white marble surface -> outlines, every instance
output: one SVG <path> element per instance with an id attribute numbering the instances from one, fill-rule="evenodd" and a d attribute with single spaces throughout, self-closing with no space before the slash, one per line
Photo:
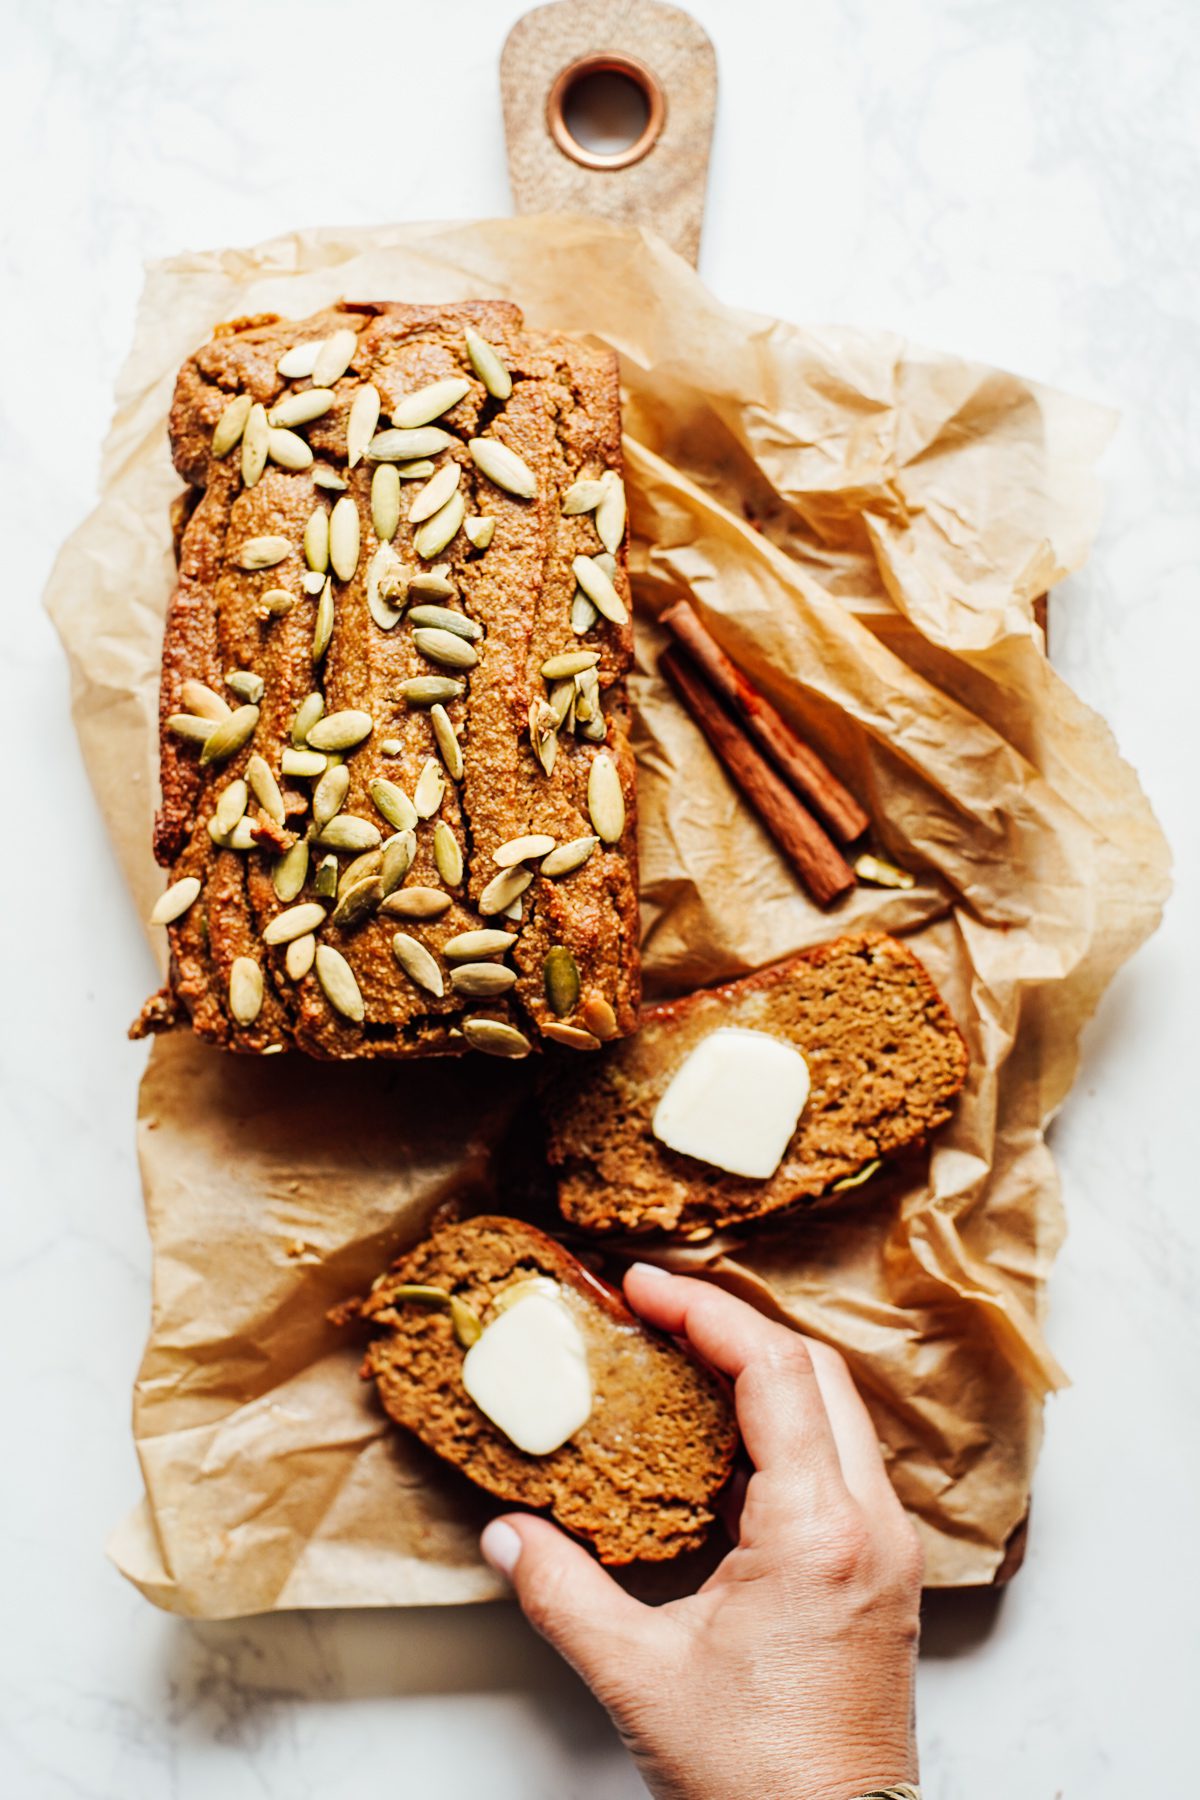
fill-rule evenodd
<path id="1" fill-rule="evenodd" d="M 296 225 L 507 212 L 496 62 L 520 0 L 237 0 L 188 7 L 134 0 L 7 0 L 0 82 L 5 231 L 0 259 L 6 664 L 3 1111 L 6 1200 L 0 1299 L 5 1574 L 0 1659 L 0 1791 L 10 1800 L 306 1799 L 351 1788 L 506 1800 L 617 1799 L 642 1791 L 601 1713 L 508 1608 L 274 1619 L 198 1628 L 159 1616 L 104 1563 L 103 1536 L 137 1492 L 127 1399 L 147 1320 L 147 1250 L 132 1151 L 133 1097 L 143 1055 L 122 1034 L 152 978 L 151 961 L 109 855 L 67 721 L 66 675 L 37 597 L 60 539 L 89 506 L 114 375 L 127 347 L 143 259 L 185 247 L 254 240 Z M 1124 421 L 1109 456 L 1106 524 L 1091 565 L 1056 600 L 1054 655 L 1137 765 L 1177 852 L 1178 892 L 1161 933 L 1119 980 L 1089 1036 L 1082 1078 L 1055 1129 L 1073 1230 L 1054 1284 L 1051 1336 L 1076 1385 L 1051 1406 L 1027 1567 L 1005 1600 L 941 1599 L 931 1607 L 919 1694 L 926 1800 L 1111 1800 L 1185 1792 L 1197 1677 L 1197 1361 L 1190 1305 L 1200 1279 L 1191 1106 L 1196 1068 L 1198 615 L 1200 10 L 1174 0 L 808 0 L 801 6 L 697 0 L 720 56 L 721 94 L 703 271 L 721 296 L 792 317 L 887 325 L 1115 403 Z"/>

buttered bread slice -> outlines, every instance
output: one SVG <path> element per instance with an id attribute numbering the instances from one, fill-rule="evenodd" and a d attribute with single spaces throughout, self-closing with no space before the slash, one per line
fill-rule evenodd
<path id="1" fill-rule="evenodd" d="M 701 1544 L 714 1516 L 711 1502 L 730 1472 L 738 1438 L 731 1399 L 723 1384 L 679 1346 L 644 1326 L 617 1295 L 553 1240 L 520 1220 L 486 1215 L 441 1227 L 399 1260 L 366 1297 L 335 1317 L 360 1317 L 375 1330 L 361 1373 L 375 1382 L 386 1413 L 483 1489 L 504 1502 L 546 1510 L 611 1565 L 665 1560 Z"/>
<path id="2" fill-rule="evenodd" d="M 738 981 L 644 1009 L 637 1035 L 553 1076 L 544 1092 L 549 1159 L 557 1174 L 560 1209 L 571 1224 L 599 1232 L 688 1231 L 758 1218 L 867 1178 L 883 1160 L 920 1141 L 947 1120 L 967 1075 L 968 1056 L 961 1034 L 923 965 L 905 945 L 881 933 L 839 938 Z"/>

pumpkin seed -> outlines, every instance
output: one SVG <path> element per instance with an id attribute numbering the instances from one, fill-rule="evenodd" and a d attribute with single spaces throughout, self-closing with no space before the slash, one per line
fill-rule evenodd
<path id="1" fill-rule="evenodd" d="M 588 780 L 587 799 L 589 815 L 596 833 L 605 843 L 616 843 L 623 833 L 625 821 L 625 804 L 618 768 L 608 752 L 601 752 L 593 758 Z"/>
<path id="2" fill-rule="evenodd" d="M 470 1047 L 485 1053 L 509 1059 L 521 1059 L 530 1054 L 532 1046 L 528 1038 L 516 1028 L 501 1021 L 485 1018 L 469 1018 L 463 1022 L 463 1034 Z"/>
<path id="3" fill-rule="evenodd" d="M 310 933 L 295 939 L 287 945 L 285 953 L 285 968 L 288 976 L 294 983 L 302 980 L 311 970 L 314 962 L 317 943 L 316 937 Z"/>
<path id="4" fill-rule="evenodd" d="M 322 925 L 326 916 L 325 908 L 313 902 L 306 902 L 289 908 L 278 914 L 267 924 L 262 933 L 263 942 L 269 945 L 283 945 L 314 931 Z"/>
<path id="5" fill-rule="evenodd" d="M 381 408 L 381 400 L 378 390 L 373 384 L 367 383 L 357 388 L 349 411 L 346 438 L 348 467 L 354 469 L 365 455 L 367 446 L 375 435 Z"/>
<path id="6" fill-rule="evenodd" d="M 409 525 L 414 526 L 433 517 L 458 488 L 461 477 L 461 465 L 452 461 L 445 464 L 413 497 L 409 513 Z"/>
<path id="7" fill-rule="evenodd" d="M 598 652 L 578 650 L 561 653 L 550 658 L 541 666 L 540 674 L 545 681 L 557 681 L 574 676 L 595 667 L 600 660 Z"/>
<path id="8" fill-rule="evenodd" d="M 210 835 L 225 848 L 242 853 L 247 853 L 259 847 L 250 819 L 243 816 L 223 838 L 218 835 L 215 818 L 209 822 Z"/>
<path id="9" fill-rule="evenodd" d="M 331 1007 L 348 1020 L 360 1024 L 366 1014 L 360 989 L 350 965 L 341 953 L 329 945 L 318 944 L 315 960 L 317 978 Z"/>
<path id="10" fill-rule="evenodd" d="M 572 568 L 580 587 L 586 596 L 603 616 L 612 622 L 621 625 L 628 623 L 629 614 L 608 573 L 595 558 L 580 555 L 573 559 Z"/>
<path id="11" fill-rule="evenodd" d="M 380 871 L 381 891 L 384 899 L 398 888 L 410 869 L 416 850 L 416 835 L 411 828 L 399 832 L 384 843 L 382 850 Z"/>
<path id="12" fill-rule="evenodd" d="M 567 678 L 556 683 L 551 692 L 548 702 L 555 730 L 563 729 L 564 724 L 569 730 L 574 723 L 574 705 L 577 691 L 573 679 Z"/>
<path id="13" fill-rule="evenodd" d="M 238 777 L 228 784 L 218 797 L 214 811 L 214 820 L 221 838 L 227 838 L 245 814 L 249 796 L 248 782 Z"/>
<path id="14" fill-rule="evenodd" d="M 406 832 L 416 825 L 419 815 L 412 801 L 401 786 L 390 779 L 379 777 L 369 781 L 369 792 L 373 803 L 395 832 Z"/>
<path id="15" fill-rule="evenodd" d="M 483 628 L 479 623 L 466 615 L 435 604 L 421 604 L 411 608 L 408 616 L 411 625 L 451 632 L 467 641 L 476 642 L 483 637 Z"/>
<path id="16" fill-rule="evenodd" d="M 371 488 L 371 506 L 373 527 L 380 542 L 390 542 L 394 537 L 400 521 L 400 477 L 394 465 L 381 462 L 374 470 Z"/>
<path id="17" fill-rule="evenodd" d="M 226 760 L 243 748 L 253 735 L 259 719 L 259 707 L 244 704 L 215 725 L 204 741 L 200 755 L 200 763 L 204 766 Z"/>
<path id="18" fill-rule="evenodd" d="M 575 958 L 567 947 L 559 945 L 550 949 L 543 962 L 543 980 L 546 999 L 554 1013 L 561 1018 L 572 1012 L 578 1000 L 581 986 L 579 972 Z"/>
<path id="19" fill-rule="evenodd" d="M 365 740 L 374 729 L 374 721 L 370 713 L 355 709 L 346 709 L 325 715 L 313 725 L 309 732 L 307 741 L 310 748 L 323 751 L 343 751 L 353 748 Z"/>
<path id="20" fill-rule="evenodd" d="M 457 633 L 435 628 L 417 628 L 412 635 L 416 647 L 425 657 L 443 667 L 459 669 L 469 669 L 475 667 L 479 661 L 478 654 L 471 644 Z"/>
<path id="21" fill-rule="evenodd" d="M 557 754 L 557 721 L 553 712 L 546 702 L 536 699 L 531 702 L 528 715 L 531 744 L 533 751 L 547 776 L 552 774 Z"/>
<path id="22" fill-rule="evenodd" d="M 500 913 L 523 894 L 533 881 L 533 872 L 521 866 L 503 869 L 485 885 L 477 904 L 479 912 L 485 917 Z"/>
<path id="23" fill-rule="evenodd" d="M 394 757 L 401 754 L 403 747 L 401 740 L 394 738 L 386 738 L 379 744 L 380 754 L 389 757 Z"/>
<path id="24" fill-rule="evenodd" d="M 273 428 L 268 433 L 268 456 L 277 465 L 291 472 L 300 472 L 310 467 L 313 461 L 313 452 L 301 436 L 285 429 Z"/>
<path id="25" fill-rule="evenodd" d="M 260 704 L 265 689 L 264 679 L 255 672 L 243 670 L 234 670 L 227 673 L 225 679 L 226 684 L 238 697 L 251 704 Z"/>
<path id="26" fill-rule="evenodd" d="M 328 758 L 323 754 L 293 747 L 286 747 L 281 754 L 281 772 L 286 776 L 294 776 L 304 779 L 322 776 L 328 764 Z"/>
<path id="27" fill-rule="evenodd" d="M 315 387 L 332 387 L 346 372 L 357 348 L 357 335 L 352 328 L 344 327 L 336 330 L 321 343 L 313 364 L 311 379 Z"/>
<path id="28" fill-rule="evenodd" d="M 186 679 L 182 684 L 180 697 L 187 712 L 198 717 L 216 722 L 229 717 L 232 710 L 222 696 L 197 679 Z"/>
<path id="29" fill-rule="evenodd" d="M 430 594 L 440 597 L 453 595 L 456 591 L 448 575 L 449 563 L 442 563 L 429 570 L 418 570 L 410 579 L 409 587 L 411 593 Z"/>
<path id="30" fill-rule="evenodd" d="M 435 464 L 427 457 L 403 461 L 394 465 L 399 479 L 404 481 L 415 480 L 423 480 L 435 473 Z"/>
<path id="31" fill-rule="evenodd" d="M 456 442 L 451 434 L 436 426 L 428 425 L 417 429 L 392 429 L 377 433 L 367 447 L 367 455 L 370 460 L 400 463 L 409 463 L 432 456 Z"/>
<path id="32" fill-rule="evenodd" d="M 289 428 L 308 423 L 324 415 L 334 403 L 335 396 L 331 388 L 324 386 L 314 386 L 286 396 L 268 412 L 268 422 L 274 428 Z"/>
<path id="33" fill-rule="evenodd" d="M 540 863 L 540 873 L 551 878 L 557 878 L 572 872 L 584 864 L 592 854 L 600 840 L 595 836 L 583 836 L 558 846 Z"/>
<path id="34" fill-rule="evenodd" d="M 248 489 L 253 488 L 261 477 L 266 465 L 269 434 L 270 430 L 264 405 L 255 402 L 250 408 L 241 440 L 241 469 L 243 484 Z"/>
<path id="35" fill-rule="evenodd" d="M 349 930 L 359 924 L 377 907 L 382 895 L 382 888 L 378 875 L 366 877 L 348 887 L 340 896 L 331 918 L 332 924 L 344 930 Z"/>
<path id="36" fill-rule="evenodd" d="M 623 482 L 615 470 L 607 470 L 602 478 L 601 485 L 603 490 L 595 514 L 596 530 L 607 552 L 616 553 L 624 539 L 627 513 L 626 497 Z"/>
<path id="37" fill-rule="evenodd" d="M 264 986 L 261 967 L 249 957 L 240 956 L 235 959 L 231 968 L 228 995 L 229 1008 L 236 1022 L 244 1027 L 252 1024 L 260 1014 L 264 995 Z"/>
<path id="38" fill-rule="evenodd" d="M 915 886 L 915 878 L 908 872 L 887 860 L 865 852 L 856 858 L 853 866 L 854 872 L 859 879 L 883 887 L 906 890 Z"/>
<path id="39" fill-rule="evenodd" d="M 276 366 L 278 373 L 289 380 L 302 379 L 311 376 L 322 345 L 322 340 L 311 340 L 293 346 L 282 355 Z"/>
<path id="40" fill-rule="evenodd" d="M 546 1021 L 541 1027 L 542 1035 L 555 1042 L 580 1050 L 596 1050 L 600 1048 L 600 1040 L 590 1032 L 558 1021 Z"/>
<path id="41" fill-rule="evenodd" d="M 433 816 L 441 805 L 445 790 L 445 785 L 440 763 L 429 758 L 423 766 L 413 793 L 413 804 L 419 818 L 427 819 Z"/>
<path id="42" fill-rule="evenodd" d="M 314 885 L 317 895 L 324 899 L 334 898 L 338 887 L 338 865 L 336 856 L 331 854 L 323 857 L 317 869 L 314 879 Z"/>
<path id="43" fill-rule="evenodd" d="M 407 594 L 408 572 L 390 543 L 383 542 L 378 545 L 367 566 L 367 596 L 368 608 L 374 621 L 383 630 L 391 630 L 401 617 Z"/>
<path id="44" fill-rule="evenodd" d="M 392 422 L 399 429 L 411 429 L 427 425 L 455 406 L 470 390 L 470 383 L 463 377 L 449 377 L 432 383 L 404 397 L 392 411 Z"/>
<path id="45" fill-rule="evenodd" d="M 615 557 L 607 552 L 602 552 L 593 559 L 598 567 L 614 581 L 617 573 L 617 565 Z"/>
<path id="46" fill-rule="evenodd" d="M 314 666 L 320 663 L 327 652 L 332 636 L 335 619 L 335 610 L 332 587 L 332 578 L 326 576 L 315 614 L 311 656 Z"/>
<path id="47" fill-rule="evenodd" d="M 310 571 L 324 574 L 329 568 L 330 515 L 324 506 L 318 506 L 311 512 L 305 527 L 303 542 L 306 561 Z"/>
<path id="48" fill-rule="evenodd" d="M 334 571 L 342 582 L 351 581 L 357 568 L 360 548 L 360 529 L 356 500 L 347 493 L 335 502 L 330 521 L 330 558 Z"/>
<path id="49" fill-rule="evenodd" d="M 593 994 L 586 999 L 580 1009 L 580 1018 L 584 1027 L 599 1040 L 610 1040 L 617 1032 L 617 1019 L 613 1008 L 605 997 Z"/>
<path id="50" fill-rule="evenodd" d="M 602 717 L 597 716 L 586 723 L 581 723 L 578 728 L 578 735 L 591 742 L 605 742 L 607 737 L 607 727 Z"/>
<path id="51" fill-rule="evenodd" d="M 521 897 L 517 897 L 509 906 L 504 909 L 502 916 L 510 921 L 519 925 L 522 920 L 524 902 Z"/>
<path id="52" fill-rule="evenodd" d="M 537 493 L 537 480 L 532 470 L 513 450 L 495 438 L 472 438 L 468 444 L 468 450 L 480 471 L 498 487 L 520 498 L 534 498 Z"/>
<path id="53" fill-rule="evenodd" d="M 319 596 L 323 589 L 326 575 L 320 570 L 306 570 L 301 577 L 302 586 L 306 594 L 312 597 Z"/>
<path id="54" fill-rule="evenodd" d="M 457 735 L 443 705 L 434 704 L 430 715 L 434 738 L 447 772 L 455 782 L 462 780 L 464 765 L 462 751 Z"/>
<path id="55" fill-rule="evenodd" d="M 428 919 L 440 916 L 451 906 L 451 896 L 440 889 L 421 885 L 395 889 L 382 901 L 380 911 L 391 915 L 419 919 Z"/>
<path id="56" fill-rule="evenodd" d="M 273 772 L 263 757 L 254 752 L 247 761 L 246 776 L 250 788 L 263 811 L 277 824 L 282 825 L 286 822 L 286 812 L 281 791 Z"/>
<path id="57" fill-rule="evenodd" d="M 578 636 L 584 635 L 591 629 L 599 615 L 597 609 L 582 590 L 577 588 L 571 604 L 570 621 L 572 632 Z"/>
<path id="58" fill-rule="evenodd" d="M 229 401 L 223 410 L 214 429 L 211 445 L 211 453 L 216 459 L 224 458 L 241 440 L 252 404 L 252 397 L 247 394 L 239 394 Z"/>
<path id="59" fill-rule="evenodd" d="M 383 856 L 382 848 L 375 848 L 356 856 L 352 860 L 341 873 L 336 885 L 336 891 L 339 899 L 360 881 L 381 874 Z"/>
<path id="60" fill-rule="evenodd" d="M 455 491 L 438 511 L 417 528 L 413 540 L 414 548 L 419 556 L 429 561 L 441 553 L 457 534 L 465 516 L 465 502 L 461 493 Z"/>
<path id="61" fill-rule="evenodd" d="M 313 469 L 312 479 L 315 486 L 325 491 L 337 493 L 345 493 L 348 485 L 345 479 L 335 470 L 326 465 L 318 465 Z"/>
<path id="62" fill-rule="evenodd" d="M 483 1328 L 482 1323 L 472 1307 L 458 1295 L 451 1295 L 449 1302 L 450 1317 L 455 1336 L 459 1346 L 465 1350 L 469 1349 L 482 1337 Z"/>
<path id="63" fill-rule="evenodd" d="M 473 548 L 480 552 L 485 551 L 490 545 L 494 537 L 495 521 L 494 517 L 477 515 L 468 517 L 464 520 L 464 530 L 469 541 Z"/>
<path id="64" fill-rule="evenodd" d="M 217 721 L 194 714 L 182 713 L 172 713 L 166 720 L 167 727 L 174 734 L 188 741 L 203 745 L 216 728 Z"/>
<path id="65" fill-rule="evenodd" d="M 465 332 L 465 340 L 468 356 L 474 371 L 490 395 L 501 400 L 507 400 L 512 394 L 512 378 L 494 347 L 468 326 Z"/>
<path id="66" fill-rule="evenodd" d="M 288 556 L 292 547 L 288 538 L 280 535 L 266 535 L 249 539 L 243 542 L 233 554 L 232 560 L 238 568 L 248 571 L 262 570 L 276 566 Z"/>
<path id="67" fill-rule="evenodd" d="M 866 1163 L 854 1173 L 831 1184 L 830 1192 L 844 1192 L 865 1184 L 883 1165 L 881 1159 L 875 1159 Z"/>
<path id="68" fill-rule="evenodd" d="M 314 825 L 320 830 L 340 811 L 347 795 L 350 781 L 350 771 L 344 764 L 325 769 L 312 794 L 312 812 Z"/>
<path id="69" fill-rule="evenodd" d="M 551 836 L 544 834 L 528 834 L 508 841 L 500 846 L 493 854 L 493 861 L 502 868 L 511 867 L 536 857 L 544 857 L 554 849 L 556 840 Z"/>
<path id="70" fill-rule="evenodd" d="M 400 1284 L 392 1289 L 388 1297 L 389 1304 L 419 1302 L 447 1306 L 450 1298 L 448 1290 L 433 1285 L 423 1284 Z M 388 1279 L 385 1275 L 376 1282 L 373 1292 Z"/>
<path id="71" fill-rule="evenodd" d="M 404 680 L 399 683 L 399 693 L 409 705 L 422 706 L 458 699 L 464 691 L 465 683 L 449 677 L 435 676 L 423 676 Z"/>
<path id="72" fill-rule="evenodd" d="M 308 733 L 324 713 L 324 698 L 320 692 L 314 691 L 309 693 L 299 706 L 293 720 L 291 731 L 291 743 L 298 749 L 302 749 L 306 746 Z"/>
<path id="73" fill-rule="evenodd" d="M 301 892 L 307 879 L 310 852 L 307 842 L 301 837 L 275 863 L 272 872 L 272 884 L 277 898 L 285 904 L 294 901 Z"/>
<path id="74" fill-rule="evenodd" d="M 392 939 L 393 954 L 400 967 L 417 985 L 439 998 L 445 993 L 442 973 L 436 961 L 428 949 L 415 938 L 403 932 L 397 932 Z"/>
<path id="75" fill-rule="evenodd" d="M 603 494 L 602 480 L 595 478 L 581 478 L 573 483 L 563 494 L 561 506 L 563 516 L 576 516 L 594 511 L 599 504 Z"/>
<path id="76" fill-rule="evenodd" d="M 351 814 L 338 813 L 325 824 L 316 834 L 313 841 L 322 849 L 359 852 L 376 848 L 380 844 L 381 834 L 373 822 Z"/>
<path id="77" fill-rule="evenodd" d="M 483 962 L 461 964 L 452 970 L 450 976 L 451 984 L 456 992 L 471 998 L 490 998 L 509 991 L 515 984 L 517 977 L 513 969 L 494 963 Z"/>
<path id="78" fill-rule="evenodd" d="M 186 876 L 170 885 L 158 898 L 149 916 L 149 924 L 154 925 L 167 925 L 181 917 L 192 905 L 198 897 L 201 890 L 201 881 L 193 876 Z"/>
<path id="79" fill-rule="evenodd" d="M 499 953 L 506 953 L 518 940 L 515 934 L 496 929 L 476 929 L 457 934 L 442 944 L 442 955 L 451 960 L 476 960 Z"/>
<path id="80" fill-rule="evenodd" d="M 258 615 L 265 618 L 269 616 L 280 617 L 286 615 L 296 603 L 295 598 L 288 590 L 280 588 L 271 588 L 262 594 L 256 608 Z"/>
<path id="81" fill-rule="evenodd" d="M 462 882 L 464 870 L 462 850 L 449 825 L 440 820 L 435 824 L 433 846 L 435 863 L 439 874 L 448 887 L 458 887 Z"/>

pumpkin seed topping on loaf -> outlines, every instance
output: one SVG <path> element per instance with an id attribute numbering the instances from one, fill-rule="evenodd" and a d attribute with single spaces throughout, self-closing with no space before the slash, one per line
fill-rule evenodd
<path id="1" fill-rule="evenodd" d="M 387 1414 L 502 1502 L 548 1510 L 561 1525 L 589 1543 L 607 1565 L 666 1560 L 701 1544 L 713 1519 L 712 1500 L 729 1475 L 737 1440 L 732 1401 L 722 1383 L 678 1345 L 653 1333 L 628 1310 L 619 1296 L 549 1237 L 521 1221 L 488 1215 L 441 1227 L 399 1260 L 364 1301 L 340 1310 L 339 1320 L 359 1315 L 379 1332 L 367 1350 L 361 1374 L 374 1381 Z M 474 1314 L 485 1335 L 509 1306 L 514 1314 L 550 1282 L 585 1342 L 592 1395 L 591 1413 L 567 1441 L 544 1455 L 525 1454 L 470 1399 L 462 1380 L 467 1340 L 480 1347 L 468 1320 Z M 458 1303 L 458 1330 L 450 1304 Z"/>
<path id="2" fill-rule="evenodd" d="M 967 1076 L 967 1050 L 953 1019 L 921 962 L 906 946 L 882 933 L 838 938 L 736 982 L 644 1009 L 636 1036 L 553 1074 L 543 1092 L 550 1162 L 557 1172 L 560 1207 L 570 1223 L 598 1232 L 687 1231 L 753 1219 L 853 1184 L 872 1165 L 921 1140 L 946 1120 Z M 724 1172 L 660 1142 L 652 1128 L 658 1103 L 688 1056 L 704 1038 L 727 1027 L 767 1033 L 798 1049 L 809 1067 L 811 1091 L 778 1167 L 765 1179 Z"/>

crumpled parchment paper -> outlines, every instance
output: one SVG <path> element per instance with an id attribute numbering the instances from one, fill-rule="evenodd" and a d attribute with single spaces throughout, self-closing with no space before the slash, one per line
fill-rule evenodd
<path id="1" fill-rule="evenodd" d="M 528 218 L 475 224 L 305 233 L 246 250 L 184 256 L 151 268 L 103 462 L 101 505 L 61 552 L 47 598 L 72 664 L 76 725 L 117 851 L 143 915 L 163 883 L 148 849 L 156 788 L 156 695 L 163 611 L 174 579 L 167 508 L 179 485 L 168 460 L 165 420 L 176 367 L 220 320 L 267 311 L 299 317 L 335 299 L 513 297 L 532 323 L 596 336 L 621 351 L 639 626 L 638 718 L 644 942 L 648 993 L 675 992 L 751 969 L 849 927 L 879 926 L 908 936 L 953 1008 L 972 1049 L 970 1086 L 927 1161 L 896 1176 L 878 1197 L 711 1247 L 713 1275 L 845 1351 L 872 1408 L 898 1490 L 921 1528 L 932 1585 L 989 1582 L 1027 1509 L 1044 1396 L 1063 1380 L 1042 1336 L 1045 1283 L 1064 1227 L 1043 1128 L 1070 1088 L 1081 1028 L 1119 964 L 1155 927 L 1168 886 L 1168 855 L 1150 810 L 1103 722 L 1079 702 L 1046 662 L 1034 601 L 1085 557 L 1098 509 L 1094 462 L 1112 426 L 1104 412 L 991 369 L 916 349 L 886 334 L 803 329 L 726 308 L 654 237 L 582 219 Z M 355 1373 L 358 1351 L 324 1321 L 329 1305 L 363 1288 L 449 1194 L 488 1193 L 491 1164 L 529 1075 L 476 1057 L 459 1066 L 321 1066 L 291 1054 L 256 1065 L 177 1036 L 155 1043 L 140 1096 L 141 1163 L 155 1259 L 153 1324 L 133 1409 L 147 1496 L 111 1544 L 118 1566 L 162 1607 L 213 1618 L 284 1607 L 460 1602 L 498 1592 L 474 1545 L 485 1502 L 384 1422 Z M 919 877 L 908 893 L 861 887 L 829 915 L 810 904 L 655 672 L 658 610 L 686 594 L 734 658 L 824 754 L 872 813 L 876 847 Z"/>

